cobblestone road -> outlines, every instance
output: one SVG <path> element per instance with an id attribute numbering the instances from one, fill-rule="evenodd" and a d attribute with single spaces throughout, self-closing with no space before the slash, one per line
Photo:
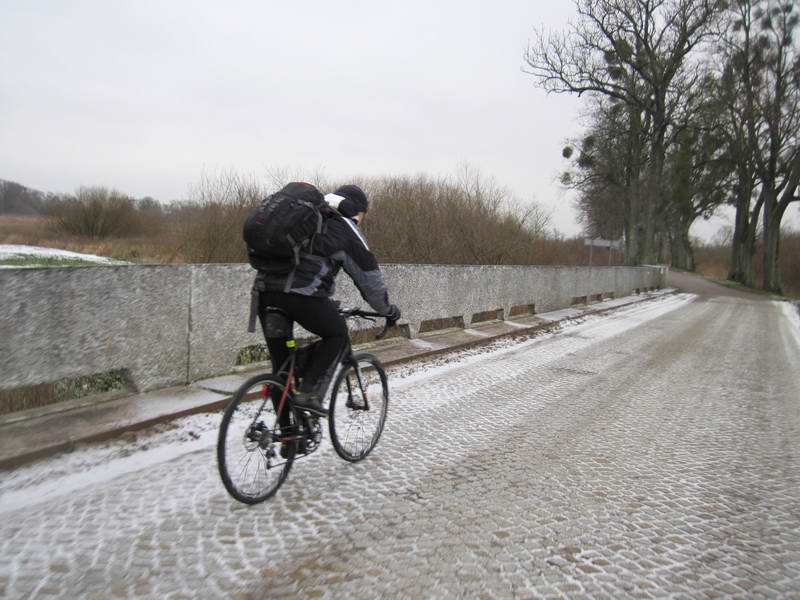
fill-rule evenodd
<path id="1" fill-rule="evenodd" d="M 591 321 L 546 339 L 530 341 L 395 382 L 385 437 L 369 459 L 353 466 L 337 459 L 329 447 L 298 463 L 275 500 L 255 507 L 240 506 L 226 495 L 218 479 L 212 447 L 52 501 L 2 515 L 0 530 L 0 597 L 165 598 L 379 597 L 440 598 L 800 597 L 800 377 L 797 366 L 800 348 L 784 308 L 775 303 L 722 297 L 682 303 L 677 297 Z"/>

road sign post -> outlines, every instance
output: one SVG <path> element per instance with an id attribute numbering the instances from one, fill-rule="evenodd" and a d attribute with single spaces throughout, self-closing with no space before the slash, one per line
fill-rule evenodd
<path id="1" fill-rule="evenodd" d="M 589 262 L 589 266 L 592 266 L 593 256 L 593 247 L 604 247 L 609 249 L 609 267 L 611 264 L 611 253 L 613 249 L 621 249 L 623 246 L 623 240 L 607 240 L 600 238 L 585 238 L 584 242 L 590 249 Z"/>

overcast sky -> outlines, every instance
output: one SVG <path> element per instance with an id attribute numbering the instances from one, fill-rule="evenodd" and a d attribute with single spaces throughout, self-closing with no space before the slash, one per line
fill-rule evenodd
<path id="1" fill-rule="evenodd" d="M 564 95 L 546 95 L 522 72 L 523 54 L 535 27 L 563 28 L 575 10 L 571 1 L 507 0 L 500 2 L 457 0 L 405 0 L 401 2 L 338 0 L 212 2 L 77 0 L 50 1 L 2 0 L 0 10 L 0 177 L 46 191 L 69 192 L 81 185 L 106 185 L 138 197 L 149 195 L 164 201 L 183 197 L 202 174 L 227 169 L 263 176 L 272 167 L 308 173 L 320 171 L 333 180 L 361 174 L 453 174 L 461 162 L 469 162 L 525 200 L 535 200 L 553 211 L 555 227 L 570 236 L 579 232 L 569 198 L 554 181 L 563 165 L 560 153 L 565 139 L 580 132 L 578 99 Z"/>

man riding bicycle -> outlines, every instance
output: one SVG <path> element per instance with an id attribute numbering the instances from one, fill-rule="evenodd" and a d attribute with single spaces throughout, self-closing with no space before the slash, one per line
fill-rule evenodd
<path id="1" fill-rule="evenodd" d="M 374 310 L 393 322 L 400 318 L 400 308 L 389 303 L 388 294 L 380 268 L 358 226 L 363 223 L 369 204 L 366 193 L 357 185 L 344 185 L 325 197 L 328 204 L 322 212 L 323 218 L 321 229 L 313 238 L 309 251 L 299 253 L 295 260 L 270 260 L 259 265 L 256 286 L 258 293 L 258 314 L 266 340 L 274 372 L 278 372 L 288 356 L 286 341 L 292 333 L 268 326 L 267 312 L 280 311 L 291 322 L 297 322 L 305 329 L 321 338 L 314 351 L 312 361 L 303 376 L 298 394 L 293 397 L 295 405 L 316 415 L 327 416 L 327 410 L 322 404 L 322 396 L 345 347 L 347 338 L 346 323 L 331 298 L 335 288 L 335 278 L 342 267 L 351 278 L 364 298 Z"/>

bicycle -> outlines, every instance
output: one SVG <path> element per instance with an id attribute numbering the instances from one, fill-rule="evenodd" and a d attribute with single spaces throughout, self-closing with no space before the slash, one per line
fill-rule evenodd
<path id="1" fill-rule="evenodd" d="M 291 336 L 285 341 L 290 354 L 277 374 L 260 374 L 249 379 L 238 389 L 226 407 L 220 427 L 217 446 L 218 469 L 224 486 L 233 498 L 245 504 L 261 503 L 274 495 L 285 481 L 296 458 L 308 456 L 319 448 L 322 440 L 322 427 L 318 417 L 303 410 L 293 404 L 297 374 L 298 349 L 295 339 Z M 386 420 L 389 396 L 387 376 L 378 358 L 368 353 L 354 354 L 348 329 L 346 347 L 334 373 L 327 418 L 331 442 L 337 454 L 346 461 L 357 462 L 367 457 L 378 442 Z M 338 311 L 348 320 L 358 318 L 373 321 L 384 316 L 355 308 Z M 376 339 L 382 339 L 394 323 L 388 320 Z"/>

